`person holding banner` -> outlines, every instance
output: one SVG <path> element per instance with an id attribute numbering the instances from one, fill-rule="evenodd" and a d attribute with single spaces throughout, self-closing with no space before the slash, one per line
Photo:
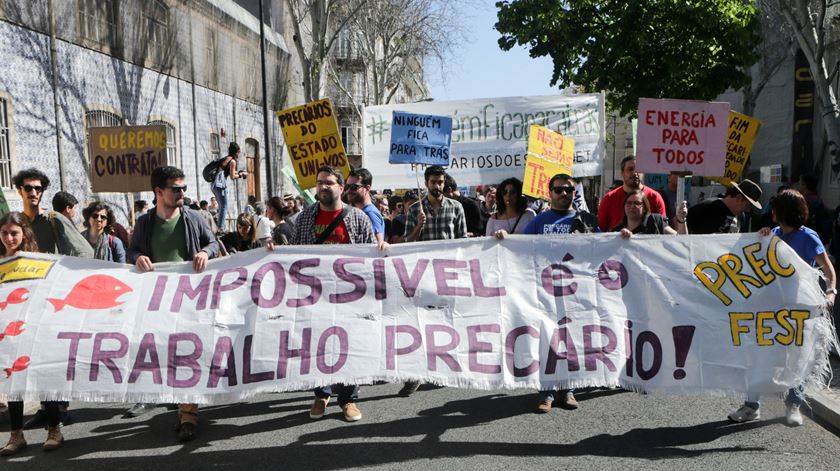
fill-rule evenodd
<path id="1" fill-rule="evenodd" d="M 576 194 L 575 188 L 577 183 L 569 174 L 556 174 L 549 180 L 550 209 L 534 217 L 526 226 L 523 233 L 537 235 L 586 233 L 599 232 L 597 219 L 588 212 L 578 212 L 574 210 L 573 205 Z M 555 398 L 555 390 L 541 390 L 538 396 L 537 413 L 549 413 Z M 572 410 L 577 409 L 579 405 L 574 395 L 574 389 L 560 390 L 561 408 Z M 504 228 L 494 233 L 497 239 L 502 240 L 508 233 Z M 505 188 L 504 184 L 500 187 Z"/>
<path id="2" fill-rule="evenodd" d="M 625 216 L 621 224 L 614 228 L 612 232 L 620 232 L 620 236 L 625 239 L 629 239 L 634 234 L 674 235 L 686 233 L 685 221 L 688 212 L 687 203 L 683 201 L 675 218 L 676 230 L 671 227 L 667 218 L 659 214 L 651 213 L 649 200 L 644 192 L 640 190 L 634 190 L 627 194 L 624 206 Z"/>
<path id="3" fill-rule="evenodd" d="M 361 210 L 370 218 L 377 243 L 380 243 L 385 240 L 385 223 L 383 215 L 377 207 L 373 204 L 371 195 L 372 175 L 366 168 L 357 168 L 351 170 L 346 182 L 345 189 L 348 203 Z"/>
<path id="4" fill-rule="evenodd" d="M 488 219 L 485 232 L 485 236 L 492 236 L 501 231 L 512 234 L 523 234 L 528 223 L 537 215 L 527 205 L 527 201 L 522 192 L 523 181 L 513 177 L 501 182 L 496 191 L 501 194 L 501 198 L 496 198 L 494 193 L 496 211 Z"/>
<path id="5" fill-rule="evenodd" d="M 236 231 L 229 232 L 220 238 L 220 241 L 224 246 L 228 254 L 246 251 L 261 247 L 262 241 L 256 237 L 256 226 L 254 222 L 254 218 L 246 213 L 242 213 L 237 217 L 236 224 Z"/>
<path id="6" fill-rule="evenodd" d="M 740 228 L 739 216 L 751 210 L 751 208 L 761 209 L 761 205 L 758 201 L 762 193 L 761 188 L 751 180 L 745 179 L 739 184 L 732 182 L 723 198 L 716 198 L 705 200 L 689 208 L 691 218 L 687 221 L 689 234 L 738 233 Z"/>
<path id="7" fill-rule="evenodd" d="M 206 267 L 208 259 L 215 258 L 219 253 L 219 247 L 214 235 L 205 221 L 197 211 L 184 207 L 184 196 L 187 190 L 183 171 L 170 165 L 154 168 L 150 178 L 152 190 L 155 195 L 156 206 L 138 218 L 127 254 L 128 262 L 135 264 L 140 271 L 147 272 L 154 271 L 155 263 L 191 261 L 194 271 L 200 274 Z M 180 442 L 190 441 L 195 438 L 198 421 L 198 404 L 179 404 L 179 416 L 178 435 Z M 129 411 L 149 409 L 149 405 L 137 404 Z"/>
<path id="8" fill-rule="evenodd" d="M 836 273 L 817 232 L 804 225 L 809 216 L 809 208 L 805 197 L 798 190 L 788 189 L 778 194 L 772 201 L 771 211 L 773 219 L 779 225 L 773 229 L 763 228 L 759 231 L 759 235 L 764 236 L 772 235 L 780 238 L 786 243 L 807 263 L 822 270 L 827 288 L 825 292 L 826 300 L 829 307 L 834 304 L 837 292 L 836 285 Z M 786 411 L 786 424 L 793 426 L 802 425 L 803 421 L 799 408 L 804 399 L 804 386 L 800 385 L 790 389 L 785 397 Z M 760 419 L 760 404 L 759 397 L 755 395 L 748 395 L 747 400 L 739 409 L 728 415 L 729 420 L 739 423 Z"/>
<path id="9" fill-rule="evenodd" d="M 11 212 L 0 218 L 0 241 L 2 241 L 2 257 L 12 257 L 21 251 L 32 252 L 40 252 L 34 233 L 26 216 L 19 212 Z M 23 419 L 24 405 L 23 401 L 10 401 L 8 405 L 11 432 L 9 440 L 4 448 L 0 449 L 0 456 L 12 456 L 28 446 L 23 433 Z M 42 402 L 42 405 L 48 428 L 47 440 L 43 444 L 44 451 L 51 451 L 61 446 L 64 440 L 60 428 L 61 414 L 59 401 Z"/>
<path id="10" fill-rule="evenodd" d="M 344 204 L 341 199 L 345 184 L 341 169 L 331 166 L 323 166 L 318 169 L 316 177 L 318 204 L 311 205 L 302 211 L 295 225 L 295 231 L 291 241 L 292 245 L 347 244 L 374 244 L 375 238 L 371 222 L 367 215 L 358 208 Z M 353 422 L 362 419 L 362 414 L 355 402 L 358 397 L 359 385 L 338 384 L 314 389 L 315 399 L 309 413 L 309 417 L 314 420 L 321 419 L 324 415 L 332 394 L 337 391 L 338 401 L 346 421 Z M 378 242 L 379 251 L 386 251 L 388 246 L 387 242 Z"/>
<path id="11" fill-rule="evenodd" d="M 642 190 L 648 198 L 651 213 L 660 214 L 666 217 L 666 207 L 661 195 L 656 191 L 642 184 L 643 174 L 636 172 L 636 157 L 631 155 L 624 158 L 621 162 L 621 172 L 624 185 L 609 192 L 602 198 L 598 211 L 598 220 L 601 231 L 609 231 L 621 223 L 624 217 L 624 202 L 628 193 L 635 190 Z"/>

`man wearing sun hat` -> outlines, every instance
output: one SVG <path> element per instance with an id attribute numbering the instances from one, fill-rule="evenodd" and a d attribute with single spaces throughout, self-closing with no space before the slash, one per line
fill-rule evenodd
<path id="1" fill-rule="evenodd" d="M 752 208 L 761 209 L 760 199 L 762 191 L 758 185 L 750 180 L 746 179 L 739 184 L 733 182 L 725 194 L 723 198 L 715 198 L 703 201 L 689 208 L 687 226 L 690 234 L 736 233 L 740 231 L 739 216 L 752 210 Z"/>

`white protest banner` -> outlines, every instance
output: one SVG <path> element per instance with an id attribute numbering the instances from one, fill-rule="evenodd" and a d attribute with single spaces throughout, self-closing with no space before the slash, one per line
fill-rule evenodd
<path id="1" fill-rule="evenodd" d="M 712 176 L 723 175 L 726 159 L 726 142 L 728 131 L 730 103 L 664 99 L 651 99 L 643 98 L 639 100 L 637 137 L 638 141 L 637 170 L 641 172 L 657 173 L 686 172 L 702 176 Z"/>
<path id="2" fill-rule="evenodd" d="M 416 186 L 415 167 L 389 163 L 392 115 L 395 110 L 419 114 L 447 116 L 452 117 L 452 141 L 448 171 L 461 186 L 498 183 L 509 177 L 523 178 L 530 125 L 536 124 L 573 139 L 575 143 L 574 176 L 589 176 L 600 175 L 604 156 L 604 96 L 600 94 L 580 94 L 548 96 L 495 98 L 453 101 L 439 101 L 365 107 L 363 116 L 364 167 L 375 169 L 373 184 L 375 188 L 411 188 Z"/>
<path id="3" fill-rule="evenodd" d="M 777 393 L 805 381 L 827 365 L 827 346 L 834 337 L 829 320 L 820 316 L 824 300 L 817 273 L 777 238 L 744 235 L 635 237 L 627 242 L 612 234 L 565 236 L 511 236 L 500 242 L 488 238 L 393 245 L 387 258 L 370 246 L 283 246 L 271 253 L 259 249 L 212 261 L 205 272 L 195 274 L 189 264 L 159 264 L 149 273 L 104 262 L 36 254 L 0 261 L 0 399 L 200 403 L 241 400 L 259 392 L 299 390 L 327 384 L 415 379 L 467 388 L 555 388 L 621 385 L 635 390 L 671 393 Z"/>

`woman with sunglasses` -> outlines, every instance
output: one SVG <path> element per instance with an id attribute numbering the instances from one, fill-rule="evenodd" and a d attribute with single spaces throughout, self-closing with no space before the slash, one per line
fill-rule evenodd
<path id="1" fill-rule="evenodd" d="M 83 210 L 83 215 L 84 219 L 83 224 L 86 229 L 82 233 L 94 250 L 94 258 L 101 260 L 110 261 L 118 263 L 126 263 L 126 255 L 125 248 L 120 238 L 111 233 L 115 222 L 113 213 L 111 209 L 107 204 L 100 202 L 93 202 Z"/>
<path id="2" fill-rule="evenodd" d="M 11 212 L 0 218 L 0 241 L 2 241 L 2 257 L 11 257 L 22 251 L 31 252 L 40 252 L 28 218 L 20 212 Z M 27 444 L 23 432 L 23 416 L 24 406 L 23 401 L 9 401 L 8 408 L 11 434 L 9 440 L 4 448 L 0 449 L 0 456 L 10 456 L 26 448 Z M 47 439 L 42 446 L 45 451 L 53 450 L 61 446 L 64 440 L 60 430 L 61 415 L 59 402 L 43 402 L 48 424 L 48 432 Z"/>
<path id="3" fill-rule="evenodd" d="M 507 178 L 495 189 L 500 197 L 495 197 L 496 212 L 491 215 L 487 222 L 485 236 L 493 236 L 499 231 L 505 231 L 509 234 L 522 234 L 530 221 L 536 217 L 536 213 L 527 206 L 527 200 L 522 194 L 522 181 L 516 178 Z"/>
<path id="4" fill-rule="evenodd" d="M 253 219 L 250 215 L 243 213 L 237 217 L 236 224 L 236 231 L 226 233 L 220 240 L 229 254 L 250 250 L 260 247 L 261 243 L 256 238 L 256 231 Z"/>
<path id="5" fill-rule="evenodd" d="M 682 202 L 675 219 L 677 230 L 669 226 L 668 219 L 660 214 L 651 212 L 650 203 L 645 193 L 641 190 L 633 190 L 626 194 L 624 205 L 624 217 L 622 223 L 615 227 L 612 231 L 619 232 L 622 238 L 628 239 L 634 234 L 661 234 L 672 235 L 686 233 L 685 219 L 687 215 L 687 207 L 686 202 Z"/>

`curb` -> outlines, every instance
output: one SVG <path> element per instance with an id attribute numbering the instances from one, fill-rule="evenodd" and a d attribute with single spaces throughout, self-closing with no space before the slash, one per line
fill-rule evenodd
<path id="1" fill-rule="evenodd" d="M 840 430 L 840 397 L 836 394 L 831 394 L 824 391 L 817 391 L 808 395 L 808 403 L 813 414 L 832 426 L 835 430 Z"/>

